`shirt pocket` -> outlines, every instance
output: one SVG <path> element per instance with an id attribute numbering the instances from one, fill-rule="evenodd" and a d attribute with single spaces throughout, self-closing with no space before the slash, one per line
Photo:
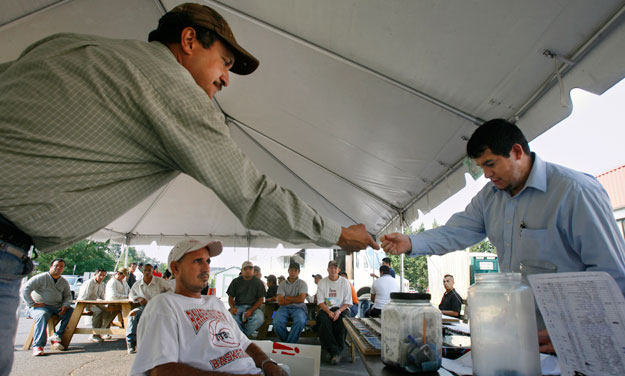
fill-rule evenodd
<path id="1" fill-rule="evenodd" d="M 548 229 L 522 229 L 520 232 L 520 250 L 521 252 L 518 258 L 519 261 L 528 260 L 546 260 L 549 256 L 544 252 L 548 247 Z"/>

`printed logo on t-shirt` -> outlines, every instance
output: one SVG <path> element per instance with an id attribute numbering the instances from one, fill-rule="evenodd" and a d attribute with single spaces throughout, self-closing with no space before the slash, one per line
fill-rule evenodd
<path id="1" fill-rule="evenodd" d="M 228 322 L 227 318 L 222 312 L 215 310 L 210 310 L 199 308 L 195 308 L 184 311 L 187 317 L 190 321 L 197 336 L 199 331 L 206 322 L 208 323 L 209 336 L 213 345 L 220 347 L 235 348 L 241 346 Z"/>
<path id="2" fill-rule="evenodd" d="M 333 297 L 337 297 L 337 290 L 330 288 L 329 290 L 328 297 L 332 298 Z"/>
<path id="3" fill-rule="evenodd" d="M 241 349 L 236 349 L 231 351 L 230 351 L 223 355 L 214 359 L 210 360 L 210 363 L 213 369 L 217 369 L 226 365 L 238 359 L 248 357 L 248 355 Z"/>

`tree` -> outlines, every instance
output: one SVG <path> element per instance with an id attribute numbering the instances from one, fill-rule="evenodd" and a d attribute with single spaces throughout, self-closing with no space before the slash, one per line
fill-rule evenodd
<path id="1" fill-rule="evenodd" d="M 98 269 L 112 270 L 115 266 L 115 260 L 112 253 L 109 249 L 109 241 L 105 242 L 100 242 L 83 240 L 65 249 L 46 254 L 40 253 L 36 260 L 38 264 L 34 271 L 42 272 L 48 270 L 52 261 L 56 258 L 64 258 L 66 267 L 63 274 L 76 274 L 80 275 L 86 272 L 93 272 Z"/>
<path id="2" fill-rule="evenodd" d="M 493 246 L 487 238 L 479 243 L 469 248 L 470 252 L 491 253 L 496 254 L 497 252 L 496 247 Z"/>
<path id="3" fill-rule="evenodd" d="M 410 281 L 410 285 L 415 287 L 419 292 L 423 292 L 427 290 L 428 286 L 427 256 L 408 257 L 404 256 L 404 277 Z M 397 271 L 400 270 L 401 263 L 399 255 L 389 255 L 393 269 Z M 404 230 L 404 234 L 410 235 L 419 233 L 425 231 L 425 227 L 422 223 L 419 228 L 413 231 L 409 228 Z M 434 221 L 433 227 L 434 226 L 438 227 Z"/>

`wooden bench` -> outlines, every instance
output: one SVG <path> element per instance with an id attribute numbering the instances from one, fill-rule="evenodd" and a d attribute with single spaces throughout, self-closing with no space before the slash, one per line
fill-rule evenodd
<path id="1" fill-rule="evenodd" d="M 47 324 L 47 333 L 49 338 L 55 334 L 55 329 L 56 325 L 60 322 L 60 317 L 57 315 L 52 315 L 49 320 Z M 33 318 L 33 323 L 23 346 L 23 350 L 30 350 L 32 346 L 36 321 Z"/>
<path id="2" fill-rule="evenodd" d="M 126 333 L 124 328 L 128 328 L 128 316 L 132 308 L 132 302 L 129 300 L 113 300 L 109 301 L 103 300 L 76 300 L 76 306 L 67 326 L 61 342 L 64 347 L 68 348 L 74 334 L 92 334 L 125 335 Z M 104 328 L 78 327 L 81 316 L 89 316 L 93 313 L 84 310 L 87 305 L 91 305 L 106 306 L 106 309 L 111 312 L 121 312 L 116 316 L 122 320 L 119 325 L 111 325 L 116 327 Z"/>
<path id="3" fill-rule="evenodd" d="M 281 307 L 275 302 L 266 302 L 261 306 L 264 316 L 264 322 L 258 330 L 258 334 L 257 339 L 261 340 L 265 339 L 269 336 L 273 337 L 277 336 L 274 330 L 269 331 L 269 326 L 273 324 L 273 314 Z M 306 324 L 306 330 L 302 333 L 300 337 L 315 337 L 317 336 L 316 332 L 312 329 L 316 324 L 315 316 L 319 306 L 314 303 L 306 303 L 308 312 L 308 320 Z M 292 326 L 292 321 L 287 322 L 287 326 Z"/>

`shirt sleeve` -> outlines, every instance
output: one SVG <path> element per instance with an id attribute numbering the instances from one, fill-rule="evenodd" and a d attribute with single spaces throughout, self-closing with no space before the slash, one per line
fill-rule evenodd
<path id="1" fill-rule="evenodd" d="M 140 290 L 139 285 L 140 287 L 138 280 L 133 286 L 130 291 L 129 295 L 129 299 L 133 301 L 140 297 L 144 297 Z"/>
<path id="2" fill-rule="evenodd" d="M 71 307 L 72 300 L 70 287 L 68 282 L 64 279 L 63 280 L 64 284 L 62 294 L 62 305 L 67 307 Z"/>
<path id="3" fill-rule="evenodd" d="M 286 295 L 285 290 L 282 286 L 281 284 L 277 289 L 276 296 L 278 295 L 282 295 L 284 298 Z"/>
<path id="4" fill-rule="evenodd" d="M 32 298 L 31 293 L 40 287 L 41 279 L 41 278 L 36 277 L 32 277 L 26 284 L 23 290 L 23 294 L 22 295 L 24 300 L 28 306 L 28 307 L 32 307 L 35 303 L 35 302 Z"/>
<path id="5" fill-rule="evenodd" d="M 485 224 L 482 210 L 485 196 L 491 187 L 487 184 L 472 200 L 463 212 L 456 213 L 451 217 L 445 225 L 419 233 L 419 234 L 409 236 L 412 244 L 411 256 L 426 255 L 440 255 L 457 250 L 464 249 L 481 241 L 486 237 Z"/>
<path id="6" fill-rule="evenodd" d="M 559 223 L 567 223 L 571 229 L 560 228 L 558 232 L 567 234 L 568 242 L 579 256 L 587 271 L 605 271 L 613 277 L 623 292 L 625 292 L 625 241 L 619 231 L 613 215 L 609 198 L 606 192 L 598 182 L 592 181 L 596 186 L 592 189 L 586 186 L 578 188 L 569 200 L 573 203 L 567 207 L 571 210 L 560 213 L 565 219 Z"/>
<path id="7" fill-rule="evenodd" d="M 320 282 L 319 280 L 316 296 L 317 296 L 317 304 L 325 303 L 325 297 L 326 291 L 325 293 L 326 288 L 323 278 Z"/>
<path id="8" fill-rule="evenodd" d="M 266 293 L 266 291 L 264 285 L 261 281 L 257 279 L 258 282 L 257 287 L 256 299 L 263 298 L 265 297 Z"/>
<path id="9" fill-rule="evenodd" d="M 172 100 L 168 96 L 162 103 L 166 111 L 161 108 L 158 112 L 157 131 L 173 168 L 186 173 L 214 191 L 217 195 L 246 228 L 263 231 L 277 238 L 296 244 L 310 242 L 326 247 L 336 244 L 342 228 L 334 221 L 323 217 L 291 191 L 280 186 L 266 175 L 259 172 L 250 159 L 245 156 L 231 137 L 222 113 L 198 86 L 197 93 L 190 93 L 185 100 Z"/>
<path id="10" fill-rule="evenodd" d="M 226 292 L 229 297 L 236 297 L 236 288 L 238 281 L 238 280 L 236 277 L 230 284 Z"/>
<path id="11" fill-rule="evenodd" d="M 160 299 L 156 302 L 152 301 L 146 307 L 139 321 L 138 332 L 138 351 L 132 367 L 131 374 L 136 375 L 144 373 L 154 368 L 159 365 L 179 361 L 179 331 L 175 313 L 171 309 L 165 299 Z"/>
<path id="12" fill-rule="evenodd" d="M 308 294 L 308 287 L 306 282 L 302 280 L 301 279 L 300 287 L 298 295 L 303 293 Z"/>

